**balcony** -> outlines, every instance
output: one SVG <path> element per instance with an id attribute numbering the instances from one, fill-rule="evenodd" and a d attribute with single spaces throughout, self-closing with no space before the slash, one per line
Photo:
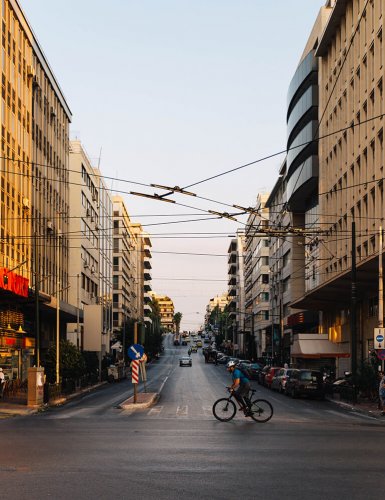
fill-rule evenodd
<path id="1" fill-rule="evenodd" d="M 144 313 L 147 314 L 145 313 L 150 313 L 152 312 L 152 308 L 151 308 L 150 304 L 146 303 L 144 305 Z"/>
<path id="2" fill-rule="evenodd" d="M 144 253 L 145 257 L 151 258 L 152 256 L 151 252 L 150 245 L 146 245 L 145 243 L 144 248 Z"/>
<path id="3" fill-rule="evenodd" d="M 150 258 L 145 256 L 144 259 L 144 268 L 147 269 L 152 269 L 151 260 Z"/>
<path id="4" fill-rule="evenodd" d="M 152 319 L 150 317 L 146 316 L 144 316 L 144 319 L 143 317 L 145 323 L 153 324 L 152 323 Z"/>
<path id="5" fill-rule="evenodd" d="M 146 269 L 144 271 L 144 279 L 145 281 L 149 281 L 152 280 L 152 277 L 150 272 Z"/>
<path id="6" fill-rule="evenodd" d="M 150 303 L 152 302 L 152 298 L 150 294 L 149 293 L 145 291 L 144 296 L 144 302 L 146 303 Z"/>
<path id="7" fill-rule="evenodd" d="M 144 281 L 144 291 L 146 292 L 150 292 L 152 289 L 151 285 L 149 281 Z"/>

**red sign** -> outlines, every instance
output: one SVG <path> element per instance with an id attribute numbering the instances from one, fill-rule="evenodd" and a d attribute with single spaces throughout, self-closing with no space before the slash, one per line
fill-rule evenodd
<path id="1" fill-rule="evenodd" d="M 17 274 L 12 271 L 8 271 L 7 268 L 0 268 L 0 288 L 10 291 L 16 294 L 24 297 L 28 297 L 28 290 L 29 280 Z M 6 283 L 4 283 L 4 278 L 5 274 L 7 276 Z"/>
<path id="2" fill-rule="evenodd" d="M 376 350 L 376 353 L 377 357 L 381 360 L 385 360 L 385 350 L 381 349 L 383 350 Z"/>

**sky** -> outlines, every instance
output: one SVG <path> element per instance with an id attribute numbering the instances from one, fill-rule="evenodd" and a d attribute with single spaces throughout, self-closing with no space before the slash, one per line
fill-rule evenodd
<path id="1" fill-rule="evenodd" d="M 202 323 L 208 299 L 227 291 L 227 251 L 232 235 L 247 222 L 245 216 L 239 217 L 239 222 L 215 218 L 206 211 L 232 212 L 231 205 L 252 206 L 259 192 L 269 192 L 276 182 L 283 155 L 191 187 L 190 191 L 211 201 L 178 194 L 171 197 L 179 204 L 171 204 L 128 195 L 129 190 L 161 195 L 164 191 L 132 182 L 184 187 L 284 149 L 286 138 L 286 98 L 288 88 L 323 0 L 109 0 L 19 0 L 57 79 L 72 112 L 71 138 L 80 139 L 94 166 L 99 165 L 111 190 L 123 196 L 132 220 L 141 223 L 152 239 L 152 289 L 158 293 L 168 295 L 174 300 L 175 309 L 183 314 L 181 329 L 196 330 Z M 177 253 L 204 254 L 211 255 L 181 255 Z M 211 219 L 190 222 L 202 218 Z"/>

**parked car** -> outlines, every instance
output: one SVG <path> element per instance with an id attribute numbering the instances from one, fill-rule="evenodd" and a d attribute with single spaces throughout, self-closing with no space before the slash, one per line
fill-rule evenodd
<path id="1" fill-rule="evenodd" d="M 227 364 L 229 359 L 229 356 L 225 355 L 221 356 L 223 357 L 218 358 L 217 362 L 220 364 Z"/>
<path id="2" fill-rule="evenodd" d="M 325 394 L 325 389 L 323 381 L 323 376 L 320 371 L 308 369 L 295 370 L 286 384 L 286 393 L 294 398 L 304 395 L 323 399 Z"/>
<path id="3" fill-rule="evenodd" d="M 270 367 L 270 369 L 267 373 L 264 380 L 264 385 L 269 388 L 271 388 L 271 386 L 273 378 L 277 372 L 281 370 L 281 367 Z"/>
<path id="4" fill-rule="evenodd" d="M 188 356 L 183 356 L 179 359 L 179 363 L 180 367 L 185 366 L 192 366 L 192 359 Z"/>
<path id="5" fill-rule="evenodd" d="M 187 341 L 184 339 L 183 338 L 181 345 L 183 346 L 187 346 Z"/>
<path id="6" fill-rule="evenodd" d="M 259 374 L 261 371 L 263 367 L 260 364 L 256 363 L 250 363 L 252 364 L 245 365 L 248 375 L 248 378 L 251 380 L 258 380 Z"/>
<path id="7" fill-rule="evenodd" d="M 266 365 L 262 369 L 259 373 L 258 376 L 258 383 L 261 385 L 265 385 L 265 379 L 266 375 L 269 371 L 271 367 Z"/>
<path id="8" fill-rule="evenodd" d="M 271 386 L 272 389 L 282 393 L 286 393 L 286 386 L 288 381 L 295 371 L 299 371 L 291 368 L 283 368 L 280 370 L 274 375 Z"/>

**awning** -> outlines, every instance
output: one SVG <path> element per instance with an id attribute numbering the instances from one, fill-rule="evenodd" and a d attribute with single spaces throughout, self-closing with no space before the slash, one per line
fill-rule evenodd
<path id="1" fill-rule="evenodd" d="M 315 334 L 313 339 L 311 335 L 306 335 L 306 338 L 295 338 L 291 350 L 291 356 L 297 358 L 311 358 L 315 359 L 328 358 L 349 358 L 351 353 L 344 352 L 341 345 L 332 342 L 327 339 L 318 339 L 319 335 Z"/>

